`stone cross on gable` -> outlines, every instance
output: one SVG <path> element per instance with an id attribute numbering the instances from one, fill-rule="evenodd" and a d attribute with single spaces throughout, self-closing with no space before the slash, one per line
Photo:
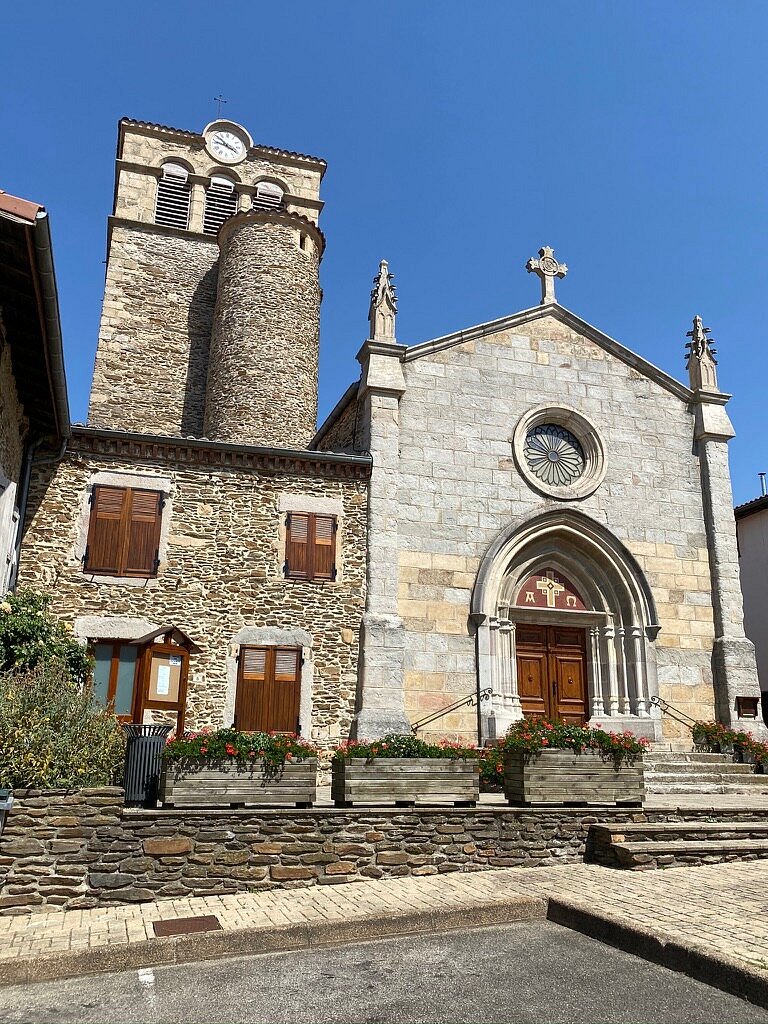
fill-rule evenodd
<path id="1" fill-rule="evenodd" d="M 371 299 L 369 311 L 370 333 L 370 339 L 390 341 L 395 342 L 395 324 L 397 309 L 397 299 L 395 287 L 393 283 L 394 277 L 388 270 L 388 264 L 386 260 L 381 260 L 378 275 L 373 280 L 374 286 L 371 293 Z"/>
<path id="2" fill-rule="evenodd" d="M 698 315 L 693 318 L 693 329 L 686 334 L 692 340 L 686 344 L 687 354 L 687 368 L 689 372 L 690 386 L 693 391 L 701 390 L 718 391 L 718 387 L 715 355 L 716 351 L 713 346 L 713 340 L 708 336 L 712 329 L 703 326 L 703 319 Z"/>
<path id="3" fill-rule="evenodd" d="M 527 262 L 526 267 L 527 271 L 536 273 L 540 278 L 542 290 L 541 305 L 556 303 L 554 278 L 564 278 L 568 270 L 567 265 L 558 263 L 552 247 L 546 246 L 539 249 L 539 258 L 530 258 Z"/>
<path id="4" fill-rule="evenodd" d="M 544 576 L 547 577 L 536 582 L 536 588 L 546 594 L 547 602 L 547 606 L 554 608 L 556 605 L 556 598 L 559 593 L 563 592 L 566 588 L 556 580 L 554 573 L 549 569 Z"/>

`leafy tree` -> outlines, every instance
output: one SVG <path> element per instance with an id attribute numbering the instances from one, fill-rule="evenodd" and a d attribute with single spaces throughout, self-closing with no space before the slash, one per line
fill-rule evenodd
<path id="1" fill-rule="evenodd" d="M 71 626 L 53 617 L 49 611 L 50 597 L 32 591 L 23 591 L 16 594 L 8 594 L 0 604 L 0 671 L 32 668 L 42 662 L 55 662 L 64 666 L 72 679 L 81 684 L 85 683 L 90 673 L 91 660 L 85 647 L 74 638 Z"/>

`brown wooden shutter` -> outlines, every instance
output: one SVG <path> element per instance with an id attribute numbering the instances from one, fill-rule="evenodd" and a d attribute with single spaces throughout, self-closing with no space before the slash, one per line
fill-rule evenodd
<path id="1" fill-rule="evenodd" d="M 335 516 L 314 515 L 313 578 L 321 580 L 334 580 L 336 575 L 335 562 L 336 540 L 336 520 Z"/>
<path id="2" fill-rule="evenodd" d="M 242 731 L 297 731 L 300 702 L 301 648 L 266 648 L 244 647 L 240 651 L 239 675 L 235 706 L 235 726 Z"/>
<path id="3" fill-rule="evenodd" d="M 285 573 L 286 577 L 300 579 L 310 579 L 310 516 L 304 513 L 290 512 L 287 518 Z"/>
<path id="4" fill-rule="evenodd" d="M 124 488 L 94 486 L 92 494 L 92 505 L 84 567 L 85 571 L 110 575 L 119 575 L 121 570 L 121 562 L 123 534 L 122 525 L 129 498 L 129 491 Z"/>
<path id="5" fill-rule="evenodd" d="M 126 523 L 126 540 L 124 568 L 124 575 L 129 576 L 152 577 L 156 575 L 158 562 L 162 504 L 162 492 L 133 489 L 130 493 L 131 500 Z"/>

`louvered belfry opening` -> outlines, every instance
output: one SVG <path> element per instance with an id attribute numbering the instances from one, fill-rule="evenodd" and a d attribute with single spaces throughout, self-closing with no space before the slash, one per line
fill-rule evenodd
<path id="1" fill-rule="evenodd" d="M 278 209 L 282 207 L 284 193 L 282 188 L 273 182 L 258 182 L 252 198 L 252 206 L 256 209 Z"/>
<path id="2" fill-rule="evenodd" d="M 234 187 L 234 182 L 228 178 L 221 176 L 213 176 L 209 187 L 206 192 L 203 230 L 205 234 L 216 235 L 223 223 L 237 212 L 237 194 Z"/>
<path id="3" fill-rule="evenodd" d="M 162 168 L 162 174 L 158 181 L 156 196 L 155 215 L 155 224 L 187 230 L 189 224 L 190 200 L 190 187 L 187 169 L 181 165 L 173 163 L 165 163 Z"/>
<path id="4" fill-rule="evenodd" d="M 300 684 L 302 656 L 300 647 L 242 647 L 240 651 L 237 693 L 235 705 L 235 728 L 244 731 L 264 731 L 299 732 Z"/>

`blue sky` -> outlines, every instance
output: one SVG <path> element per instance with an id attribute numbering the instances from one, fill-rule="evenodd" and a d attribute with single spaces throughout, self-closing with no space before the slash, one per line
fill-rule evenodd
<path id="1" fill-rule="evenodd" d="M 398 340 L 411 344 L 537 304 L 538 282 L 523 266 L 542 244 L 551 244 L 570 270 L 557 289 L 562 304 L 680 379 L 685 379 L 684 344 L 693 314 L 701 313 L 717 341 L 721 387 L 735 394 L 729 407 L 738 435 L 730 447 L 736 501 L 758 494 L 757 472 L 768 468 L 764 442 L 768 372 L 763 301 L 768 291 L 768 138 L 763 121 L 768 4 L 761 2 L 560 2 L 353 2 L 231 3 L 81 2 L 17 4 L 3 11 L 0 188 L 46 204 L 51 214 L 73 420 L 84 420 L 103 288 L 106 220 L 112 201 L 116 122 L 123 115 L 198 131 L 215 116 L 214 95 L 227 96 L 225 115 L 245 124 L 257 141 L 326 158 L 322 225 L 329 242 L 322 268 L 323 304 L 320 413 L 324 415 L 356 374 L 355 353 L 366 335 L 368 295 L 379 259 L 388 258 L 399 290 Z"/>

